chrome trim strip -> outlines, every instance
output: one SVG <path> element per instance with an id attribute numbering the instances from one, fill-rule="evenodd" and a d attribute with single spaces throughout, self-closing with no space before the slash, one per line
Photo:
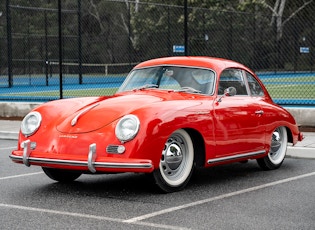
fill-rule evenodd
<path id="1" fill-rule="evenodd" d="M 31 142 L 30 140 L 25 140 L 27 141 L 22 142 L 23 154 L 23 163 L 27 166 L 29 167 L 30 165 L 29 161 L 29 157 L 31 152 L 31 146 L 30 148 Z"/>
<path id="2" fill-rule="evenodd" d="M 145 169 L 147 168 L 151 168 L 153 167 L 151 163 L 113 163 L 99 162 L 95 162 L 95 166 L 105 168 L 137 168 L 141 169 L 141 168 Z"/>
<path id="3" fill-rule="evenodd" d="M 86 108 L 74 117 L 71 122 L 71 126 L 75 126 L 79 118 L 84 114 L 100 104 L 101 103 L 97 103 L 93 105 Z"/>
<path id="4" fill-rule="evenodd" d="M 132 168 L 143 169 L 148 169 L 153 167 L 154 166 L 150 163 L 124 163 L 104 162 L 94 162 L 93 165 L 95 167 L 109 168 L 126 169 Z M 53 159 L 43 158 L 39 158 L 29 157 L 28 160 L 29 163 L 33 163 L 54 164 L 60 165 L 75 166 L 83 166 L 88 167 L 88 162 L 84 161 L 63 160 Z M 19 156 L 10 155 L 11 160 L 16 161 L 23 161 L 23 157 Z"/>
<path id="5" fill-rule="evenodd" d="M 207 162 L 209 164 L 220 162 L 231 160 L 238 159 L 246 157 L 261 155 L 266 153 L 263 149 L 262 151 L 258 151 L 249 153 L 241 154 L 231 156 L 216 158 L 212 159 L 208 159 Z"/>

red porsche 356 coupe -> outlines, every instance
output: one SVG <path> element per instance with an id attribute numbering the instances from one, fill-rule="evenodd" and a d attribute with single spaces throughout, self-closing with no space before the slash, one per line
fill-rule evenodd
<path id="1" fill-rule="evenodd" d="M 27 166 L 34 165 L 41 166 L 47 176 L 57 181 L 68 182 L 75 180 L 82 174 L 132 172 L 148 173 L 153 175 L 155 182 L 163 192 L 173 192 L 183 189 L 187 184 L 195 167 L 209 167 L 220 164 L 256 159 L 259 166 L 265 170 L 275 169 L 280 167 L 285 157 L 288 142 L 295 144 L 303 138 L 294 119 L 286 110 L 274 103 L 260 80 L 250 69 L 234 61 L 207 57 L 168 57 L 146 61 L 135 66 L 114 96 L 76 98 L 59 100 L 46 103 L 38 107 L 25 116 L 21 124 L 18 147 L 10 156 L 13 161 Z"/>

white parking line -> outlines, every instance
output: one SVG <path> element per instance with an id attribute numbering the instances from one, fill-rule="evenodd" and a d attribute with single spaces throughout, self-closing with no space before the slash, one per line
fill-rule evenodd
<path id="1" fill-rule="evenodd" d="M 4 177 L 0 177 L 0 180 L 4 180 L 16 178 L 30 176 L 41 174 L 43 174 L 43 172 L 37 172 L 33 173 L 23 174 L 17 175 Z"/>
<path id="2" fill-rule="evenodd" d="M 69 216 L 82 218 L 93 219 L 104 221 L 109 221 L 121 223 L 125 223 L 123 219 L 113 218 L 102 216 L 78 213 L 61 211 L 53 210 L 49 209 L 45 209 L 29 207 L 16 205 L 0 203 L 0 207 L 6 208 L 15 209 L 26 211 L 30 211 L 44 213 L 55 214 L 65 216 Z M 179 230 L 188 229 L 186 228 L 185 228 L 174 226 L 158 224 L 142 222 L 138 222 L 136 223 L 132 223 L 130 224 L 145 226 L 150 227 L 167 229 L 174 230 Z"/>
<path id="3" fill-rule="evenodd" d="M 189 203 L 175 207 L 170 208 L 150 213 L 140 216 L 129 219 L 124 221 L 126 223 L 131 223 L 139 221 L 142 221 L 146 219 L 176 211 L 187 208 L 219 200 L 246 193 L 258 190 L 277 185 L 289 182 L 307 177 L 314 176 L 315 176 L 315 171 L 310 173 L 309 173 L 298 176 L 292 177 L 285 179 L 253 187 L 229 193 L 220 195 L 215 197 L 208 198 L 203 200 L 200 200 L 195 202 Z"/>
<path id="4" fill-rule="evenodd" d="M 94 219 L 106 221 L 111 221 L 121 223 L 126 223 L 157 228 L 170 229 L 176 230 L 183 229 L 188 229 L 182 227 L 158 224 L 146 222 L 144 220 L 161 215 L 180 210 L 187 208 L 205 204 L 214 201 L 220 200 L 231 197 L 266 188 L 277 185 L 282 184 L 301 179 L 308 177 L 315 176 L 315 171 L 310 173 L 309 173 L 272 182 L 233 192 L 224 194 L 217 196 L 197 201 L 174 207 L 169 208 L 155 212 L 127 219 L 112 218 L 110 217 L 93 215 L 80 213 L 68 212 L 54 210 L 29 207 L 9 204 L 0 203 L 0 207 L 7 208 L 29 211 L 54 214 L 91 219 Z M 38 172 L 36 173 L 32 173 L 19 175 L 0 178 L 0 180 L 8 179 L 25 176 L 30 176 L 40 174 L 44 172 Z"/>
<path id="5" fill-rule="evenodd" d="M 288 149 L 297 150 L 308 150 L 312 151 L 315 150 L 315 148 L 314 147 L 300 146 L 288 146 Z"/>
<path id="6" fill-rule="evenodd" d="M 15 146 L 13 147 L 1 147 L 0 150 L 12 149 L 16 149 L 18 147 Z"/>

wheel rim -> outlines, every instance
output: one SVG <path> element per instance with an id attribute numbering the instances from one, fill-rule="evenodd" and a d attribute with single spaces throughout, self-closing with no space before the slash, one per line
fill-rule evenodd
<path id="1" fill-rule="evenodd" d="M 284 158 L 286 153 L 287 137 L 286 131 L 285 127 L 279 127 L 273 132 L 272 137 L 270 151 L 268 155 L 270 160 L 273 164 L 278 164 L 282 162 Z"/>
<path id="2" fill-rule="evenodd" d="M 185 131 L 184 133 L 180 132 L 176 132 L 170 136 L 166 142 L 163 150 L 161 159 L 160 164 L 160 171 L 162 176 L 166 183 L 172 186 L 177 186 L 183 184 L 190 174 L 192 168 L 193 162 L 193 149 L 191 141 L 189 136 Z"/>

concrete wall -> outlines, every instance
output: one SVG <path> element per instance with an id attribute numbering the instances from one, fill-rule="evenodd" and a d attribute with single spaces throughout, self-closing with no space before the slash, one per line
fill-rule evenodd
<path id="1" fill-rule="evenodd" d="M 302 108 L 296 107 L 285 107 L 285 109 L 291 113 L 295 119 L 297 124 L 301 126 L 315 127 L 315 108 L 313 107 L 308 108 L 306 107 L 300 107 Z"/>
<path id="2" fill-rule="evenodd" d="M 33 109 L 43 103 L 36 103 L 18 102 L 0 102 L 0 117 L 5 118 L 19 117 L 23 117 Z"/>

